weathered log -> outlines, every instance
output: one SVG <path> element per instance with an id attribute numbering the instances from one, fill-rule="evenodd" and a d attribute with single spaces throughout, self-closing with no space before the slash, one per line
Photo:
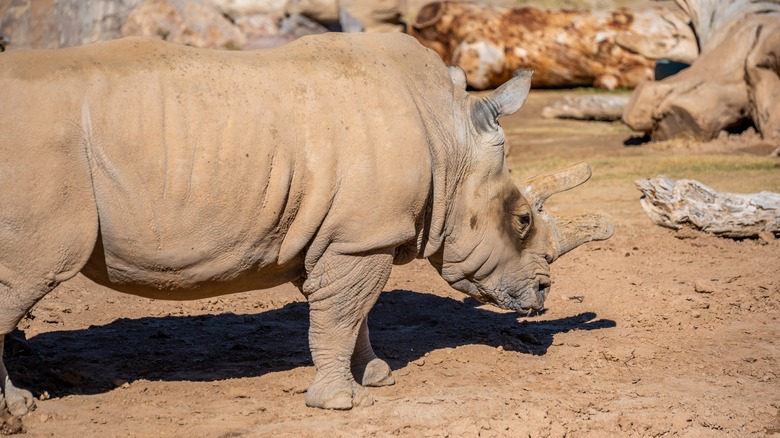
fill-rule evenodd
<path id="1" fill-rule="evenodd" d="M 568 95 L 554 102 L 543 109 L 541 114 L 543 118 L 564 118 L 586 120 L 603 120 L 608 121 L 620 119 L 630 97 L 626 95 L 617 95 L 597 94 L 591 95 L 576 96 Z"/>
<path id="2" fill-rule="evenodd" d="M 435 50 L 448 64 L 459 66 L 467 72 L 468 84 L 474 89 L 483 89 L 497 86 L 509 79 L 517 68 L 533 68 L 535 72 L 533 79 L 533 86 L 592 85 L 601 88 L 634 87 L 641 82 L 652 79 L 655 59 L 663 57 L 683 62 L 691 62 L 698 54 L 695 38 L 683 14 L 660 6 L 634 11 L 624 8 L 588 11 L 553 11 L 527 7 L 508 9 L 492 8 L 475 4 L 444 1 L 429 3 L 419 11 L 410 31 L 422 44 Z"/>
<path id="3" fill-rule="evenodd" d="M 754 194 L 721 193 L 695 180 L 683 179 L 676 181 L 663 176 L 650 179 L 640 179 L 635 182 L 637 187 L 642 193 L 640 203 L 652 221 L 659 225 L 674 229 L 679 229 L 688 226 L 723 237 L 737 238 L 756 237 L 763 233 L 780 233 L 780 194 L 765 191 Z"/>
<path id="4" fill-rule="evenodd" d="M 721 131 L 753 124 L 764 139 L 773 142 L 780 142 L 780 3 L 770 0 L 676 0 L 679 5 L 689 13 L 701 48 L 701 55 L 688 69 L 658 82 L 646 82 L 636 89 L 622 119 L 633 129 L 647 132 L 653 140 L 665 140 L 677 137 L 691 137 L 701 140 L 709 140 L 718 136 Z"/>

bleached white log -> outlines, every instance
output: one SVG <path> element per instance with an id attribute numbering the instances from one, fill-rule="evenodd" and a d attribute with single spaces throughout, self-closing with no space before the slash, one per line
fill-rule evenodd
<path id="1" fill-rule="evenodd" d="M 616 120 L 620 119 L 629 100 L 629 95 L 619 95 L 597 94 L 595 95 L 588 95 L 576 96 L 568 95 L 554 102 L 542 110 L 542 117 L 547 118 L 565 118 L 585 120 Z"/>
<path id="2" fill-rule="evenodd" d="M 721 193 L 695 180 L 683 179 L 676 181 L 664 176 L 649 179 L 640 179 L 635 182 L 642 195 L 640 202 L 644 210 L 654 223 L 673 229 L 679 229 L 688 226 L 723 237 L 739 238 L 756 237 L 761 233 L 768 232 L 776 234 L 780 233 L 780 194 L 766 191 L 750 194 Z"/>

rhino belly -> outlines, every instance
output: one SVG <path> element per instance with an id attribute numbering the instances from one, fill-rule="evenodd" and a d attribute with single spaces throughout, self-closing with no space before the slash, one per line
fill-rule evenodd
<path id="1" fill-rule="evenodd" d="M 183 267 L 174 256 L 162 263 L 164 257 L 145 258 L 141 257 L 131 260 L 106 257 L 105 249 L 101 237 L 82 273 L 93 281 L 106 287 L 122 292 L 154 299 L 177 300 L 189 300 L 206 298 L 247 291 L 271 288 L 286 283 L 295 281 L 303 276 L 303 256 L 298 256 L 283 265 L 256 263 L 245 266 L 220 259 L 214 260 L 205 260 Z"/>
<path id="2" fill-rule="evenodd" d="M 278 263 L 279 252 L 287 227 L 294 217 L 296 203 L 300 201 L 291 191 L 293 162 L 288 149 L 280 148 L 268 138 L 272 125 L 250 125 L 240 117 L 223 113 L 220 119 L 209 118 L 209 114 L 185 110 L 164 100 L 161 102 L 141 102 L 138 108 L 145 108 L 131 117 L 109 112 L 93 119 L 91 146 L 93 182 L 100 224 L 100 239 L 84 273 L 99 283 L 118 290 L 154 298 L 191 299 L 274 286 L 300 277 L 301 263 L 296 259 Z"/>

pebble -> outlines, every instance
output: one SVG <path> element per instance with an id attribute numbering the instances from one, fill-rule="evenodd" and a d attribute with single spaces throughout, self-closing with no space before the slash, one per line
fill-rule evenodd
<path id="1" fill-rule="evenodd" d="M 694 285 L 694 289 L 697 293 L 704 294 L 711 294 L 715 292 L 714 288 L 711 284 L 703 281 L 696 281 Z"/>

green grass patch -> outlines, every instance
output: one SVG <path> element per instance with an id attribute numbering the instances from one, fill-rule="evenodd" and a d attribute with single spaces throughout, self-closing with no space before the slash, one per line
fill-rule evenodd
<path id="1" fill-rule="evenodd" d="M 683 155 L 679 156 L 624 156 L 612 158 L 599 157 L 589 160 L 594 174 L 590 184 L 601 185 L 611 185 L 629 183 L 641 178 L 651 178 L 663 175 L 673 179 L 694 179 L 711 186 L 717 190 L 746 193 L 762 191 L 780 192 L 780 161 L 774 158 L 750 156 L 720 155 Z M 571 160 L 557 159 L 549 159 L 532 163 L 524 163 L 512 170 L 517 175 L 528 176 L 560 169 L 570 164 Z"/>

